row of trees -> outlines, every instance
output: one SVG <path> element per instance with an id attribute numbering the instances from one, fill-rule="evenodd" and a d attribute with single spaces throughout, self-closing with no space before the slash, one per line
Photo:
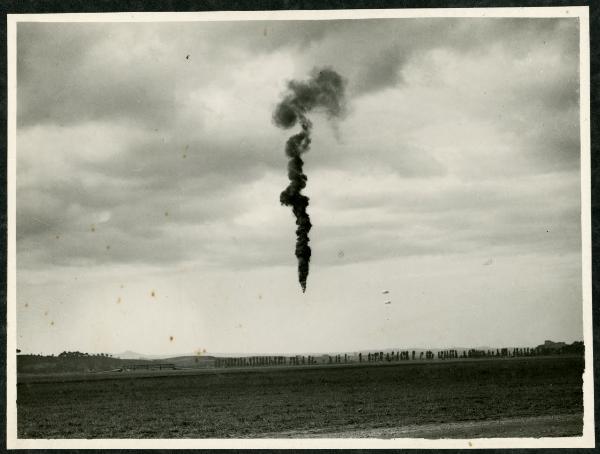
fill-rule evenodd
<path id="1" fill-rule="evenodd" d="M 92 354 L 76 351 L 72 352 L 68 351 L 63 351 L 57 356 L 60 358 L 80 358 L 97 357 L 110 358 L 113 356 L 110 354 L 104 353 Z"/>
<path id="2" fill-rule="evenodd" d="M 316 356 L 297 355 L 292 357 L 282 356 L 262 356 L 242 357 L 220 358 L 215 358 L 215 367 L 245 367 L 268 366 L 289 365 L 293 365 L 297 366 L 302 365 L 314 365 L 319 363 Z M 334 356 L 328 356 L 328 362 L 329 364 L 342 362 L 342 355 L 336 355 Z M 346 353 L 343 357 L 343 362 L 348 362 L 348 356 Z"/>
<path id="3" fill-rule="evenodd" d="M 245 367 L 266 366 L 289 365 L 313 365 L 326 362 L 322 360 L 320 362 L 315 356 L 296 355 L 291 357 L 281 356 L 264 356 L 242 357 L 220 358 L 215 358 L 215 367 Z M 365 358 L 367 362 L 394 361 L 415 359 L 416 355 L 415 351 L 399 351 L 386 353 L 382 352 L 368 353 L 364 358 L 362 353 L 358 353 L 358 361 L 362 363 Z M 344 363 L 355 362 L 355 360 L 350 360 L 348 354 L 328 355 L 326 364 L 340 364 Z M 419 359 L 434 359 L 434 354 L 430 351 L 420 353 Z"/>
<path id="4" fill-rule="evenodd" d="M 280 365 L 284 365 L 288 363 L 288 357 L 282 356 L 254 356 L 250 357 L 241 357 L 221 358 L 217 358 L 215 361 L 215 367 L 244 367 Z"/>
<path id="5" fill-rule="evenodd" d="M 497 350 L 490 349 L 486 350 L 476 349 L 463 350 L 460 354 L 455 350 L 438 351 L 438 359 L 467 358 L 473 358 L 500 357 L 504 358 L 511 357 L 537 356 L 557 352 L 554 350 L 551 352 L 538 347 L 534 348 L 525 347 L 527 348 L 515 348 L 511 349 L 507 348 L 495 349 Z"/>
<path id="6" fill-rule="evenodd" d="M 447 359 L 470 358 L 503 357 L 501 358 L 536 356 L 554 354 L 583 353 L 584 349 L 583 342 L 574 342 L 573 344 L 563 346 L 560 348 L 547 348 L 540 346 L 533 348 L 528 347 L 522 348 L 515 347 L 511 349 L 507 348 L 491 349 L 486 350 L 480 349 L 471 349 L 459 351 L 455 349 L 441 350 L 437 352 L 437 358 L 443 360 Z M 425 355 L 425 359 L 433 359 L 434 355 L 431 351 L 427 351 Z M 423 352 L 421 352 L 418 359 L 423 359 Z M 412 359 L 416 359 L 414 350 L 412 353 Z"/>
<path id="7" fill-rule="evenodd" d="M 91 354 L 77 351 L 73 352 L 68 351 L 64 351 L 59 354 L 55 356 L 53 353 L 49 355 L 37 354 L 25 354 L 21 356 L 40 358 L 45 358 L 49 357 L 52 358 L 56 357 L 61 358 L 100 358 L 98 357 L 107 358 L 112 358 L 113 356 L 112 354 L 104 353 Z M 17 349 L 17 354 L 21 354 L 21 350 Z"/>
<path id="8" fill-rule="evenodd" d="M 406 360 L 415 359 L 416 352 L 413 350 L 411 356 L 411 352 L 407 351 L 403 351 L 389 352 L 385 353 L 383 352 L 367 353 L 367 362 L 380 362 L 385 361 L 389 362 L 394 361 L 401 361 Z M 362 362 L 362 353 L 359 353 L 359 362 Z M 421 351 L 421 360 L 423 355 Z"/>
<path id="9" fill-rule="evenodd" d="M 485 350 L 471 349 L 460 352 L 455 349 L 441 350 L 437 352 L 437 358 L 441 360 L 464 358 L 501 357 L 509 357 L 530 356 L 549 353 L 536 348 L 515 348 L 511 350 L 507 348 L 492 350 Z M 382 352 L 367 353 L 367 361 L 372 362 L 412 360 L 430 360 L 434 359 L 436 355 L 430 350 L 417 353 L 414 349 L 411 351 L 399 351 L 386 353 Z M 359 362 L 362 362 L 363 355 L 359 352 Z"/>
<path id="10" fill-rule="evenodd" d="M 583 353 L 584 349 L 582 341 L 556 348 L 545 348 L 541 346 L 533 348 L 506 348 L 485 350 L 481 349 L 471 349 L 459 351 L 455 349 L 440 350 L 435 353 L 430 350 L 417 352 L 412 350 L 385 352 L 370 352 L 365 355 L 358 353 L 358 362 L 384 362 L 417 360 L 434 360 L 437 356 L 437 360 L 476 358 L 503 358 L 546 355 L 551 354 Z M 345 354 L 327 355 L 327 356 L 320 360 L 313 356 L 298 355 L 290 357 L 282 356 L 266 356 L 219 358 L 215 360 L 215 367 L 234 367 L 284 365 L 313 365 L 321 363 L 336 364 L 356 362 L 356 357 L 352 358 Z"/>
<path id="11" fill-rule="evenodd" d="M 329 364 L 338 363 L 342 363 L 342 356 L 339 354 L 333 356 L 329 355 L 328 358 L 328 362 Z M 343 363 L 347 363 L 348 361 L 348 355 L 346 354 L 344 354 L 343 361 Z"/>

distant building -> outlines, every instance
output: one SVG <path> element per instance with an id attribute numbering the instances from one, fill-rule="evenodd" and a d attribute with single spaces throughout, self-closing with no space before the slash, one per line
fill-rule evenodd
<path id="1" fill-rule="evenodd" d="M 562 348 L 568 345 L 564 342 L 554 342 L 550 340 L 545 340 L 543 345 L 538 346 L 539 348 L 557 350 Z"/>

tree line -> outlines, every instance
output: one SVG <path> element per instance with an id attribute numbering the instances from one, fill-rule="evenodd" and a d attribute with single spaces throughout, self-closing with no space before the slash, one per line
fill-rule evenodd
<path id="1" fill-rule="evenodd" d="M 59 354 L 55 356 L 53 353 L 48 355 L 38 354 L 26 354 L 20 355 L 21 357 L 42 358 L 61 358 L 65 359 L 84 358 L 111 358 L 114 356 L 112 354 L 104 353 L 90 353 L 75 351 L 64 351 Z M 21 351 L 17 349 L 17 354 L 21 354 Z"/>
<path id="2" fill-rule="evenodd" d="M 462 350 L 452 349 L 441 350 L 434 352 L 430 350 L 423 351 L 409 350 L 400 350 L 388 352 L 369 352 L 365 354 L 361 352 L 354 356 L 350 356 L 347 354 L 323 355 L 318 358 L 310 355 L 282 356 L 263 356 L 216 358 L 214 363 L 215 367 L 245 367 L 290 365 L 294 366 L 324 364 L 370 363 L 423 360 L 440 360 L 482 358 L 507 358 L 561 354 L 584 353 L 583 342 L 575 342 L 570 345 L 566 345 L 560 348 L 545 348 L 541 346 L 536 347 L 485 349 L 466 349 Z"/>

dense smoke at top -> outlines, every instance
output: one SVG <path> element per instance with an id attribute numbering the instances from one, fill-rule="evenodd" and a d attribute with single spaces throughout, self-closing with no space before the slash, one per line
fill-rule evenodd
<path id="1" fill-rule="evenodd" d="M 285 152 L 289 159 L 288 166 L 288 175 L 290 182 L 286 189 L 280 194 L 280 201 L 283 205 L 290 206 L 296 219 L 297 228 L 296 232 L 297 238 L 295 253 L 298 260 L 298 268 L 299 280 L 303 293 L 306 289 L 306 281 L 308 276 L 311 253 L 308 234 L 312 226 L 307 210 L 309 198 L 300 192 L 306 187 L 307 177 L 303 172 L 303 162 L 301 155 L 309 150 L 311 141 L 310 134 L 313 125 L 305 115 L 314 109 L 322 109 L 329 118 L 340 117 L 344 112 L 344 99 L 346 81 L 332 69 L 323 69 L 314 69 L 308 81 L 289 81 L 288 86 L 288 91 L 283 99 L 277 106 L 273 114 L 273 119 L 276 125 L 285 129 L 291 128 L 298 122 L 301 127 L 301 132 L 290 137 L 286 144 Z"/>
<path id="2" fill-rule="evenodd" d="M 276 107 L 273 118 L 277 126 L 287 129 L 292 127 L 307 113 L 316 108 L 322 108 L 329 117 L 340 117 L 345 112 L 345 93 L 346 81 L 331 68 L 314 69 L 308 81 L 289 81 L 288 86 L 288 92 L 285 97 Z"/>

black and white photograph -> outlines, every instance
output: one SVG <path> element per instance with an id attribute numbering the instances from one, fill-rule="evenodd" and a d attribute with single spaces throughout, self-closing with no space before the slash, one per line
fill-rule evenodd
<path id="1" fill-rule="evenodd" d="M 587 6 L 542 8 L 213 12 L 193 13 L 27 14 L 8 15 L 8 223 L 7 444 L 12 448 L 251 447 L 407 448 L 594 447 L 590 216 L 589 33 Z"/>

